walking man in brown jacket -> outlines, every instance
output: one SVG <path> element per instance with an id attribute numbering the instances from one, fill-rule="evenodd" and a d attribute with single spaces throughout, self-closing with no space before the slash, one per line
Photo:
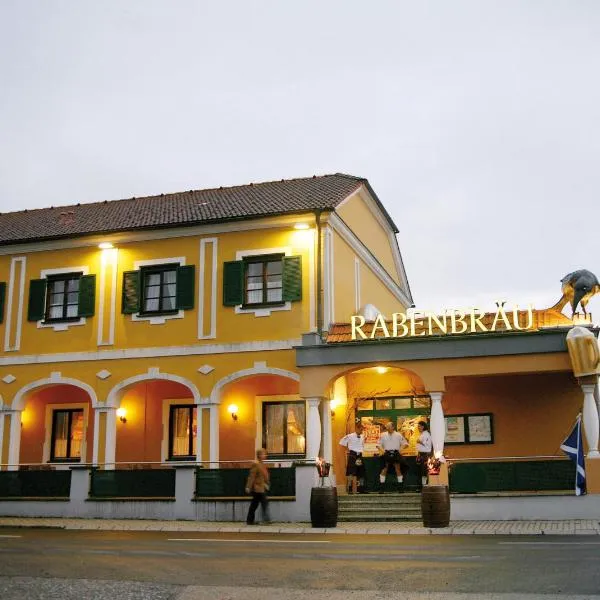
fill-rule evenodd
<path id="1" fill-rule="evenodd" d="M 255 524 L 255 516 L 256 510 L 259 504 L 261 505 L 263 520 L 266 523 L 270 522 L 267 493 L 269 491 L 270 479 L 268 468 L 264 461 L 267 457 L 266 449 L 259 449 L 256 454 L 257 459 L 251 467 L 245 490 L 246 494 L 251 494 L 252 498 L 249 509 L 246 521 L 249 526 Z"/>

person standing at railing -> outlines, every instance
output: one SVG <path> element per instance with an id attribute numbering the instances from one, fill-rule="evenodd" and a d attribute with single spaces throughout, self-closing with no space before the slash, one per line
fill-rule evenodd
<path id="1" fill-rule="evenodd" d="M 417 457 L 417 462 L 421 467 L 421 487 L 427 484 L 428 476 L 428 461 L 432 454 L 433 447 L 432 444 L 432 437 L 428 430 L 428 424 L 424 421 L 419 421 L 418 426 L 419 436 L 416 443 Z"/>
<path id="2" fill-rule="evenodd" d="M 255 525 L 255 514 L 259 504 L 261 505 L 262 514 L 264 523 L 270 523 L 267 492 L 269 491 L 270 483 L 270 475 L 265 461 L 267 457 L 267 453 L 265 449 L 259 449 L 256 454 L 257 459 L 253 464 L 250 470 L 245 490 L 246 494 L 251 494 L 252 498 L 249 509 L 246 521 L 248 525 Z"/>

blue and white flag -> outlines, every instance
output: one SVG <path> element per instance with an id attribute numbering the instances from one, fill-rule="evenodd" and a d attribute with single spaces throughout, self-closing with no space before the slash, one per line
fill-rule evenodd
<path id="1" fill-rule="evenodd" d="M 578 497 L 586 493 L 585 468 L 583 447 L 582 434 L 581 414 L 579 414 L 573 429 L 567 438 L 565 439 L 560 447 L 562 451 L 566 453 L 576 466 L 575 492 Z"/>

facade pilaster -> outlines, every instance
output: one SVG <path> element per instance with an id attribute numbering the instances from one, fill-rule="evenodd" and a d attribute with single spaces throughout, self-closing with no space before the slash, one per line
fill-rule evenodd
<path id="1" fill-rule="evenodd" d="M 600 453 L 598 449 L 600 430 L 600 424 L 598 410 L 594 395 L 596 383 L 583 383 L 581 386 L 584 396 L 583 407 L 583 422 L 584 430 L 588 447 L 588 451 L 587 458 L 600 458 Z"/>
<path id="2" fill-rule="evenodd" d="M 430 392 L 431 404 L 430 427 L 434 456 L 438 458 L 443 456 L 445 437 L 445 426 L 444 415 L 442 405 L 443 392 Z"/>
<path id="3" fill-rule="evenodd" d="M 306 430 L 306 459 L 309 461 L 314 461 L 319 457 L 319 453 L 321 442 L 321 421 L 319 408 L 322 398 L 320 397 L 315 397 L 311 398 L 306 398 L 307 407 Z"/>

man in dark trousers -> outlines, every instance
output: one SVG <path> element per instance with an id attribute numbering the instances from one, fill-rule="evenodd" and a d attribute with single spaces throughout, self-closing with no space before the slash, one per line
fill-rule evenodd
<path id="1" fill-rule="evenodd" d="M 349 485 L 347 493 L 352 494 L 358 491 L 358 493 L 368 493 L 365 487 L 365 469 L 363 456 L 364 446 L 363 426 L 361 422 L 356 422 L 355 427 L 355 432 L 348 434 L 341 439 L 339 443 L 348 449 L 346 473 Z"/>
<path id="2" fill-rule="evenodd" d="M 408 464 L 401 454 L 402 449 L 408 446 L 408 442 L 401 433 L 396 431 L 393 422 L 389 421 L 386 425 L 386 431 L 381 435 L 378 446 L 383 453 L 381 457 L 382 461 L 382 468 L 380 474 L 380 493 L 384 493 L 384 487 L 389 467 L 391 466 L 395 469 L 398 485 L 398 491 L 403 492 L 403 479 L 408 471 Z"/>
<path id="3" fill-rule="evenodd" d="M 269 491 L 270 477 L 267 466 L 264 462 L 267 457 L 267 453 L 265 449 L 259 449 L 256 454 L 257 459 L 251 467 L 245 490 L 246 494 L 251 494 L 252 498 L 249 509 L 246 521 L 248 525 L 255 525 L 255 516 L 256 510 L 259 504 L 261 505 L 263 520 L 266 523 L 270 522 L 267 493 Z"/>

